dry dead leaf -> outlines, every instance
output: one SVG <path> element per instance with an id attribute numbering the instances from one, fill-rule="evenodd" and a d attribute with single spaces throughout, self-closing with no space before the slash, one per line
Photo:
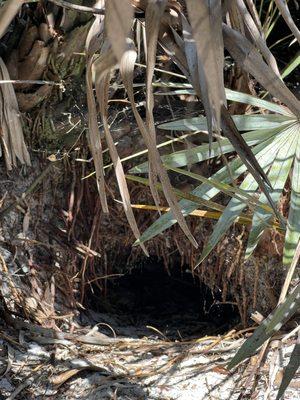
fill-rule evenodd
<path id="1" fill-rule="evenodd" d="M 106 2 L 106 8 L 105 27 L 107 34 L 109 40 L 116 58 L 120 61 L 126 51 L 127 47 L 127 39 L 130 35 L 130 33 L 132 26 L 134 14 L 132 6 L 130 0 L 110 0 Z"/>
<path id="2" fill-rule="evenodd" d="M 210 104 L 210 112 L 206 109 L 207 118 L 212 117 L 212 124 L 219 133 L 221 124 L 221 106 L 226 103 L 223 74 L 224 56 L 223 54 L 224 50 L 222 34 L 222 9 L 220 0 L 216 0 L 210 1 L 204 0 L 200 2 L 197 0 L 187 0 L 186 3 L 193 36 L 196 46 L 198 58 L 199 73 L 201 77 L 200 81 L 202 93 L 202 98 L 206 93 L 208 98 L 204 105 Z M 202 90 L 205 81 L 206 90 Z"/>
<path id="3" fill-rule="evenodd" d="M 92 69 L 94 56 L 95 52 L 101 49 L 103 41 L 104 21 L 104 17 L 101 15 L 97 15 L 89 31 L 86 41 L 86 55 L 87 59 L 86 76 L 87 89 L 88 119 L 89 130 L 87 135 L 90 148 L 93 157 L 96 175 L 97 186 L 101 205 L 103 212 L 107 213 L 109 212 L 105 190 L 105 184 L 103 164 L 102 146 L 99 128 L 98 127 L 96 103 L 93 91 Z M 104 0 L 99 0 L 94 7 L 103 8 L 104 4 Z"/>
<path id="4" fill-rule="evenodd" d="M 188 227 L 185 219 L 178 204 L 177 199 L 172 190 L 172 187 L 168 175 L 163 165 L 158 151 L 153 140 L 152 134 L 150 135 L 137 109 L 135 102 L 133 90 L 133 71 L 137 55 L 133 43 L 123 56 L 120 65 L 120 69 L 124 85 L 127 91 L 128 96 L 131 103 L 132 109 L 139 128 L 149 153 L 149 161 L 155 164 L 158 175 L 162 185 L 164 194 L 175 218 L 186 235 L 193 245 L 197 248 L 199 246 L 191 233 Z"/>
<path id="5" fill-rule="evenodd" d="M 140 233 L 132 210 L 130 196 L 121 160 L 119 156 L 113 139 L 111 135 L 108 120 L 108 97 L 110 78 L 111 70 L 116 64 L 116 59 L 110 47 L 104 45 L 102 49 L 102 53 L 95 64 L 95 82 L 96 92 L 100 108 L 100 112 L 104 130 L 106 140 L 114 167 L 123 204 L 125 213 L 130 226 L 137 240 L 140 238 Z M 148 255 L 147 250 L 143 244 L 142 248 L 146 255 Z"/>
<path id="6" fill-rule="evenodd" d="M 148 3 L 146 10 L 145 23 L 146 32 L 147 54 L 146 90 L 146 121 L 149 132 L 152 136 L 153 140 L 156 146 L 156 132 L 153 114 L 154 102 L 152 81 L 153 77 L 156 59 L 157 42 L 161 23 L 161 19 L 164 13 L 167 2 L 166 0 L 161 1 L 153 0 Z M 155 164 L 149 162 L 149 175 L 150 189 L 156 206 L 159 207 L 160 201 L 159 195 L 156 186 L 158 182 L 158 175 Z"/>
<path id="7" fill-rule="evenodd" d="M 286 1 L 282 0 L 275 0 L 275 2 L 282 16 L 286 22 L 289 27 L 291 31 L 298 41 L 299 45 L 300 43 L 300 32 L 293 19 L 291 15 Z"/>
<path id="8" fill-rule="evenodd" d="M 275 58 L 269 49 L 267 45 L 265 40 L 262 35 L 254 21 L 243 0 L 236 0 L 235 8 L 237 6 L 241 14 L 243 20 L 254 42 L 257 47 L 261 52 L 267 62 L 277 76 L 280 77 L 280 74 L 277 63 Z"/>
<path id="9" fill-rule="evenodd" d="M 31 165 L 30 157 L 24 139 L 23 132 L 17 100 L 13 85 L 10 83 L 0 84 L 0 136 L 7 169 L 10 170 L 15 166 L 17 166 L 17 158 L 23 165 Z M 10 80 L 10 77 L 2 58 L 0 58 L 0 80 Z"/>
<path id="10" fill-rule="evenodd" d="M 245 37 L 235 30 L 232 29 L 225 24 L 223 24 L 223 33 L 225 46 L 237 63 L 248 72 L 264 87 L 275 97 L 279 99 L 283 103 L 298 117 L 300 114 L 300 102 L 287 87 L 284 83 L 264 61 L 262 57 L 256 49 Z"/>

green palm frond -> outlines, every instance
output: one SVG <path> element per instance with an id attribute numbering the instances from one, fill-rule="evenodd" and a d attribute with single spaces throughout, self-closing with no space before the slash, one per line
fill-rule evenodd
<path id="1" fill-rule="evenodd" d="M 254 129 L 242 134 L 248 145 L 253 146 L 252 150 L 263 169 L 267 172 L 273 188 L 270 192 L 271 199 L 277 204 L 291 169 L 300 145 L 297 138 L 300 131 L 300 127 L 296 118 L 289 115 L 270 114 L 261 118 L 260 130 L 259 125 L 251 115 L 235 119 L 238 125 Z M 208 143 L 203 145 L 166 155 L 161 158 L 166 168 L 171 169 L 183 167 L 224 154 L 232 152 L 234 149 L 227 139 L 212 143 L 210 152 Z M 222 191 L 222 184 L 230 184 L 232 180 L 237 178 L 246 172 L 246 169 L 238 157 L 221 169 L 192 191 L 195 196 L 209 200 Z M 205 258 L 221 239 L 245 208 L 252 204 L 247 196 L 243 199 L 234 195 L 225 209 L 205 247 L 199 263 Z M 288 253 L 292 254 L 300 236 L 300 225 L 296 216 L 296 209 L 299 205 L 299 184 L 297 180 L 299 156 L 294 164 L 294 172 L 292 202 L 288 224 L 287 237 L 285 249 L 285 263 L 288 264 Z M 270 225 L 274 216 L 271 210 L 265 210 L 260 206 L 254 210 L 252 227 L 249 238 L 246 257 L 251 255 L 258 243 L 259 239 L 266 228 Z M 148 228 L 141 236 L 139 243 L 143 243 L 176 223 L 170 212 L 163 215 Z M 254 178 L 248 174 L 244 179 L 240 187 L 241 192 L 252 197 L 257 195 L 258 186 Z M 197 208 L 197 204 L 185 199 L 179 203 L 184 216 L 188 215 Z M 147 173 L 149 164 L 144 163 L 133 168 L 130 173 Z M 265 194 L 260 194 L 259 203 L 269 207 Z M 265 128 L 270 121 L 272 128 Z M 205 125 L 205 121 L 201 119 L 201 124 Z M 187 174 L 187 170 L 181 173 Z M 256 104 L 252 98 L 251 102 Z M 261 104 L 259 99 L 257 104 Z"/>

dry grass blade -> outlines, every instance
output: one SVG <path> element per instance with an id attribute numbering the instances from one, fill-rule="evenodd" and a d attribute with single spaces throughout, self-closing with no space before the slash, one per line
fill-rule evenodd
<path id="1" fill-rule="evenodd" d="M 160 1 L 155 0 L 148 3 L 146 10 L 145 26 L 146 30 L 147 58 L 146 94 L 146 121 L 149 132 L 152 136 L 153 140 L 156 146 L 156 132 L 153 114 L 154 102 L 152 81 L 155 67 L 157 44 L 160 24 L 166 5 L 166 0 Z M 155 164 L 149 163 L 149 171 L 150 189 L 156 206 L 160 206 L 160 198 L 156 186 L 158 182 L 158 176 Z"/>
<path id="2" fill-rule="evenodd" d="M 265 59 L 276 75 L 280 77 L 280 74 L 275 57 L 273 56 L 259 30 L 247 8 L 243 0 L 236 0 L 236 3 L 241 14 L 244 22 L 254 42 L 263 55 Z"/>
<path id="3" fill-rule="evenodd" d="M 16 95 L 12 83 L 7 83 L 0 86 L 0 135 L 7 169 L 10 170 L 17 165 L 17 158 L 22 164 L 31 165 L 30 156 L 25 143 L 23 133 L 19 110 Z M 10 80 L 10 77 L 2 58 L 0 58 L 0 80 Z"/>
<path id="4" fill-rule="evenodd" d="M 283 82 L 265 62 L 260 54 L 250 42 L 238 32 L 223 24 L 224 44 L 231 55 L 241 67 L 254 76 L 257 81 L 269 91 L 273 96 L 277 98 L 289 108 L 296 116 L 300 116 L 300 102 L 287 87 Z"/>
<path id="5" fill-rule="evenodd" d="M 187 0 L 186 3 L 189 17 L 192 28 L 193 36 L 195 40 L 199 62 L 207 87 L 208 98 L 207 102 L 210 104 L 211 112 L 213 116 L 213 122 L 217 131 L 220 131 L 221 111 L 221 105 L 226 104 L 225 95 L 223 75 L 223 65 L 224 61 L 223 52 L 222 25 L 222 15 L 221 0 L 216 0 L 210 1 L 204 0 L 200 2 L 197 0 Z M 202 96 L 206 94 L 203 91 Z"/>
<path id="6" fill-rule="evenodd" d="M 135 102 L 133 90 L 133 72 L 136 59 L 136 51 L 132 45 L 126 52 L 120 65 L 120 68 L 125 88 L 126 88 L 133 112 L 149 153 L 149 158 L 150 162 L 154 163 L 163 188 L 164 194 L 172 211 L 174 218 L 176 218 L 180 226 L 188 238 L 195 247 L 198 247 L 197 243 L 190 231 L 183 215 L 182 214 L 175 195 L 173 192 L 168 175 L 163 165 L 158 151 L 153 140 L 153 138 L 149 133 L 137 109 Z"/>
<path id="7" fill-rule="evenodd" d="M 93 92 L 92 73 L 93 58 L 96 51 L 100 48 L 103 41 L 102 37 L 103 33 L 103 16 L 96 16 L 88 34 L 86 42 L 87 68 L 86 66 L 87 99 L 88 109 L 89 110 L 88 117 L 89 130 L 88 131 L 88 139 L 91 152 L 93 157 L 96 175 L 97 187 L 99 194 L 102 209 L 105 213 L 109 213 L 105 191 L 105 186 L 103 162 L 102 147 L 100 134 L 98 126 L 96 104 Z M 99 0 L 96 6 L 103 7 L 105 1 Z"/>
<path id="8" fill-rule="evenodd" d="M 18 13 L 23 4 L 27 2 L 23 0 L 6 0 L 4 4 L 0 9 L 0 39 L 2 38 L 11 22 Z"/>
<path id="9" fill-rule="evenodd" d="M 282 16 L 292 32 L 297 39 L 300 45 L 300 32 L 292 18 L 286 1 L 282 0 L 275 0 L 275 2 Z"/>

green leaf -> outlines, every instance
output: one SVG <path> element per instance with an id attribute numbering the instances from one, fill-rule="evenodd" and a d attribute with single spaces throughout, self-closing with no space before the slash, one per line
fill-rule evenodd
<path id="1" fill-rule="evenodd" d="M 286 108 L 281 106 L 275 103 L 260 99 L 260 98 L 244 93 L 227 89 L 226 90 L 226 98 L 229 100 L 242 103 L 248 104 L 253 106 L 271 111 L 275 113 L 281 114 L 286 116 L 290 116 L 294 115 Z"/>
<path id="2" fill-rule="evenodd" d="M 213 175 L 212 178 L 221 182 L 228 183 L 237 178 L 246 171 L 246 168 L 238 157 L 222 168 Z M 171 211 L 163 215 L 148 228 L 141 236 L 140 241 L 144 242 L 154 237 L 162 232 L 176 223 L 176 219 L 173 218 Z M 194 189 L 191 193 L 204 199 L 209 200 L 219 193 L 219 190 L 207 184 L 202 184 Z M 271 137 L 266 141 L 257 145 L 253 149 L 253 154 L 257 154 L 262 151 L 272 152 L 277 150 L 277 143 L 279 139 Z M 186 216 L 199 207 L 196 203 L 187 200 L 183 200 L 179 202 L 183 215 Z M 228 169 L 230 168 L 230 175 Z M 138 244 L 139 242 L 134 243 Z"/>
<path id="3" fill-rule="evenodd" d="M 283 256 L 283 264 L 288 267 L 291 263 L 300 237 L 300 175 L 300 140 L 298 139 L 292 177 L 290 207 L 288 219 L 287 228 L 285 239 L 284 249 Z M 300 126 L 298 123 L 298 131 L 294 133 L 299 137 L 300 131 Z"/>
<path id="4" fill-rule="evenodd" d="M 277 400 L 281 399 L 285 392 L 300 366 L 300 344 L 299 339 L 298 341 L 295 345 L 292 353 L 290 357 L 289 362 L 285 369 L 283 376 L 282 381 L 280 385 L 276 399 Z"/>
<path id="5" fill-rule="evenodd" d="M 239 188 L 216 180 L 212 178 L 205 178 L 204 176 L 185 170 L 179 168 L 171 167 L 166 166 L 166 168 L 172 171 L 182 175 L 188 176 L 188 177 L 209 185 L 216 188 L 221 192 L 231 197 L 233 197 L 243 201 L 247 200 L 250 204 L 255 206 L 262 207 L 266 211 L 272 213 L 272 208 L 266 204 L 260 203 L 256 197 L 250 195 L 245 191 Z"/>
<path id="6" fill-rule="evenodd" d="M 209 148 L 209 144 L 205 144 L 195 147 L 173 153 L 162 157 L 163 164 L 172 167 L 180 167 L 193 164 L 199 162 L 235 151 L 233 147 L 230 143 L 228 139 L 223 139 L 218 142 L 213 142 L 211 146 L 211 152 Z M 242 135 L 249 146 L 253 146 L 274 136 L 282 131 L 283 127 L 281 126 L 273 129 L 265 129 L 248 132 Z M 144 173 L 148 172 L 149 163 L 146 162 L 132 168 L 129 172 L 132 173 Z"/>
<path id="7" fill-rule="evenodd" d="M 270 181 L 273 189 L 270 195 L 274 203 L 278 203 L 288 177 L 294 157 L 297 141 L 298 140 L 294 133 L 294 129 L 288 127 L 287 132 L 288 135 L 284 144 L 279 150 L 268 175 Z M 249 258 L 256 247 L 261 236 L 264 230 L 268 227 L 268 223 L 272 217 L 272 215 L 261 208 L 254 213 L 252 227 L 249 237 L 246 252 L 246 258 Z M 264 204 L 268 204 L 268 201 L 265 195 L 261 194 L 259 201 Z"/>
<path id="8" fill-rule="evenodd" d="M 284 302 L 277 306 L 275 310 L 269 315 L 267 319 L 263 321 L 259 327 L 254 331 L 253 335 L 244 342 L 240 349 L 235 355 L 228 365 L 228 368 L 231 369 L 246 359 L 254 354 L 261 345 L 275 333 L 296 313 L 297 309 L 300 305 L 300 284 L 294 288 L 294 289 L 286 298 Z M 273 321 L 277 321 L 274 326 Z M 270 330 L 271 325 L 274 327 Z M 281 323 L 277 323 L 278 320 Z"/>
<path id="9" fill-rule="evenodd" d="M 243 210 L 247 205 L 247 203 L 233 198 L 229 203 L 226 208 L 221 217 L 218 221 L 209 240 L 204 249 L 197 265 L 201 263 L 218 243 Z M 281 135 L 277 139 L 276 144 L 274 143 L 263 150 L 257 155 L 257 159 L 263 169 L 266 171 L 272 164 L 277 152 L 280 147 L 284 142 L 286 135 Z M 240 186 L 240 189 L 247 191 L 249 194 L 253 194 L 257 189 L 258 185 L 252 176 L 253 175 L 248 174 Z M 270 147 L 272 150 L 271 152 Z"/>
<path id="10" fill-rule="evenodd" d="M 236 102 L 248 104 L 253 106 L 271 111 L 280 114 L 288 116 L 292 116 L 291 112 L 286 108 L 282 106 L 272 102 L 266 101 L 252 95 L 228 89 L 225 89 L 225 92 L 227 100 L 235 101 Z M 154 94 L 158 95 L 195 95 L 195 91 L 191 88 L 192 89 L 180 89 L 172 91 L 166 92 L 158 92 Z M 298 63 L 300 62 L 300 55 L 297 57 L 299 58 Z"/>
<path id="11" fill-rule="evenodd" d="M 282 79 L 286 78 L 289 74 L 293 72 L 298 66 L 299 68 L 300 62 L 300 53 L 299 51 L 296 55 L 288 64 L 283 70 L 281 75 Z"/>
<path id="12" fill-rule="evenodd" d="M 268 114 L 264 115 L 238 115 L 232 116 L 234 122 L 236 126 L 239 131 L 243 131 L 275 128 L 287 122 L 295 121 L 295 117 L 275 114 Z M 196 117 L 178 120 L 173 121 L 159 125 L 160 129 L 170 130 L 191 131 L 196 130 L 203 131 L 207 131 L 207 125 L 206 118 L 202 116 Z"/>
<path id="13" fill-rule="evenodd" d="M 230 114 L 225 106 L 221 106 L 221 123 L 223 134 L 229 139 L 235 150 L 237 154 L 241 159 L 246 166 L 249 173 L 253 176 L 257 183 L 259 187 L 266 196 L 275 213 L 279 220 L 281 220 L 281 215 L 278 211 L 269 193 L 269 189 L 271 185 L 267 176 L 265 172 L 253 154 L 251 149 L 245 141 L 243 137 L 237 129 Z M 267 188 L 266 183 L 268 186 Z"/>

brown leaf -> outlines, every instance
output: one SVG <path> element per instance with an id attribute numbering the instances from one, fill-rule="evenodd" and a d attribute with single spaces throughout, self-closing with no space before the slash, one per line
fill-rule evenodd
<path id="1" fill-rule="evenodd" d="M 202 93 L 202 98 L 206 93 L 208 97 L 204 104 L 210 104 L 210 112 L 206 111 L 208 117 L 212 116 L 215 129 L 220 132 L 221 108 L 222 104 L 226 104 L 223 74 L 224 57 L 223 52 L 222 25 L 222 12 L 220 0 L 211 0 L 213 1 L 204 0 L 200 2 L 197 0 L 187 0 L 186 2 L 188 13 L 197 50 L 199 72 L 202 77 L 200 81 Z M 205 82 L 207 89 L 202 90 L 203 82 Z"/>
<path id="2" fill-rule="evenodd" d="M 153 140 L 156 146 L 156 132 L 153 115 L 154 102 L 152 81 L 153 77 L 156 58 L 157 43 L 161 20 L 167 3 L 166 0 L 159 1 L 156 0 L 149 2 L 146 11 L 145 25 L 146 29 L 147 57 L 146 96 L 146 121 L 149 132 L 152 136 Z M 158 176 L 155 164 L 149 163 L 149 173 L 150 189 L 156 206 L 160 206 L 160 200 L 156 185 L 158 182 Z"/>
<path id="3" fill-rule="evenodd" d="M 152 134 L 150 134 L 141 117 L 136 107 L 133 90 L 133 74 L 136 57 L 136 52 L 132 42 L 129 37 L 131 24 L 131 15 L 132 9 L 130 12 L 124 10 L 124 21 L 120 21 L 123 9 L 128 2 L 128 0 L 121 2 L 114 0 L 107 3 L 106 26 L 108 37 L 111 42 L 112 49 L 118 60 L 124 85 L 127 91 L 128 95 L 135 118 L 149 152 L 149 160 L 151 164 L 155 166 L 155 170 L 160 180 L 163 187 L 164 193 L 172 211 L 179 224 L 189 239 L 196 248 L 198 246 L 196 241 L 192 235 L 182 214 L 175 195 L 172 190 L 168 175 L 164 168 Z M 115 159 L 114 163 L 118 168 L 120 181 L 119 186 L 123 191 L 123 201 L 126 200 L 125 207 L 125 211 L 133 214 L 130 202 L 126 195 L 127 186 L 121 163 L 114 153 L 115 152 L 111 152 L 111 156 Z M 116 37 L 112 27 L 119 23 L 118 30 L 118 37 Z M 105 129 L 107 140 L 109 131 L 107 126 Z M 131 217 L 128 221 L 133 224 Z M 102 98 L 102 104 L 106 103 Z M 101 93 L 98 86 L 99 96 Z M 134 231 L 136 236 L 138 231 Z M 104 114 L 102 110 L 102 119 Z M 106 62 L 105 59 L 101 62 Z M 111 145 L 111 150 L 114 148 Z M 130 217 L 130 213 L 127 217 Z"/>
<path id="4" fill-rule="evenodd" d="M 208 130 L 211 134 L 213 130 L 212 121 L 213 120 L 209 97 L 207 84 L 205 76 L 203 72 L 203 67 L 199 58 L 197 54 L 197 50 L 195 41 L 192 34 L 192 30 L 190 25 L 183 14 L 181 16 L 184 41 L 184 45 L 185 53 L 191 77 L 191 81 L 193 86 L 198 96 L 202 101 L 205 109 L 207 118 Z"/>
<path id="5" fill-rule="evenodd" d="M 249 73 L 275 97 L 276 97 L 286 105 L 296 116 L 300 116 L 300 102 L 287 87 L 284 83 L 264 61 L 262 57 L 252 44 L 242 35 L 225 24 L 223 24 L 224 43 L 228 51 L 238 64 Z"/>
<path id="6" fill-rule="evenodd" d="M 225 24 L 223 24 L 223 28 L 224 42 L 225 46 L 231 55 L 240 66 L 249 73 L 264 87 L 275 97 L 279 99 L 283 103 L 298 117 L 300 114 L 300 102 L 287 87 L 284 83 L 264 61 L 262 57 L 252 44 L 242 35 L 238 32 L 232 29 Z"/>
<path id="7" fill-rule="evenodd" d="M 129 36 L 132 26 L 134 14 L 132 6 L 130 0 L 110 0 L 106 2 L 106 8 L 105 27 L 107 34 L 107 36 L 111 44 L 114 53 L 119 62 L 126 51 L 127 47 L 126 41 Z"/>
<path id="8" fill-rule="evenodd" d="M 0 138 L 2 143 L 7 169 L 10 170 L 17 165 L 17 158 L 22 164 L 31 165 L 30 158 L 24 139 L 16 95 L 13 87 L 11 83 L 0 84 Z M 2 58 L 0 58 L 0 80 L 10 80 L 10 77 Z"/>
<path id="9" fill-rule="evenodd" d="M 104 46 L 106 51 L 102 50 L 101 56 L 97 59 L 97 63 L 95 69 L 95 82 L 96 92 L 100 108 L 100 112 L 106 140 L 114 167 L 123 204 L 127 219 L 136 239 L 140 239 L 140 233 L 132 210 L 130 196 L 124 172 L 122 163 L 110 132 L 108 121 L 108 98 L 110 78 L 111 69 L 115 66 L 116 62 L 115 57 L 111 49 L 107 46 Z M 144 245 L 140 245 L 147 256 L 148 253 Z"/>
<path id="10" fill-rule="evenodd" d="M 275 2 L 282 16 L 289 27 L 291 31 L 294 35 L 298 41 L 299 45 L 300 43 L 300 32 L 291 16 L 288 6 L 286 1 L 282 0 L 275 0 Z"/>
<path id="11" fill-rule="evenodd" d="M 269 49 L 265 41 L 253 19 L 246 6 L 243 0 L 236 0 L 236 4 L 240 12 L 243 20 L 250 34 L 253 41 L 257 47 L 261 52 L 267 62 L 277 76 L 280 77 L 280 74 L 277 63 L 275 58 Z"/>
<path id="12" fill-rule="evenodd" d="M 97 187 L 103 212 L 107 213 L 109 212 L 105 190 L 105 182 L 103 164 L 102 146 L 99 128 L 98 127 L 96 103 L 93 92 L 92 72 L 93 58 L 96 51 L 101 49 L 103 41 L 104 21 L 104 17 L 101 15 L 97 15 L 89 31 L 86 41 L 86 53 L 87 59 L 86 76 L 87 90 L 88 118 L 88 123 L 89 127 L 87 136 L 95 167 Z M 97 2 L 96 7 L 103 8 L 104 2 L 103 0 Z"/>
<path id="13" fill-rule="evenodd" d="M 137 54 L 132 44 L 122 57 L 122 61 L 120 64 L 120 69 L 124 85 L 127 91 L 128 96 L 131 103 L 132 109 L 139 128 L 149 153 L 149 161 L 155 164 L 156 170 L 162 185 L 164 193 L 172 212 L 184 232 L 193 245 L 197 248 L 199 246 L 191 233 L 188 227 L 185 219 L 178 204 L 175 194 L 173 193 L 171 184 L 167 173 L 164 167 L 152 136 L 149 133 L 136 107 L 133 90 L 133 72 Z"/>

